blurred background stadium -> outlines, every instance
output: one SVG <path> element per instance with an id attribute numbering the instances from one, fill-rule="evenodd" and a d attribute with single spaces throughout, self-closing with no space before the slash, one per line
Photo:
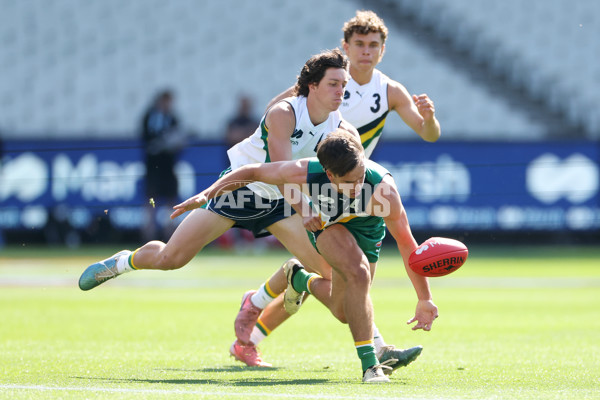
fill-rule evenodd
<path id="1" fill-rule="evenodd" d="M 236 1 L 222 2 L 191 0 L 0 0 L 0 135 L 3 150 L 0 165 L 0 244 L 41 243 L 76 245 L 137 239 L 145 217 L 144 168 L 140 134 L 141 118 L 157 92 L 169 88 L 175 95 L 174 107 L 188 142 L 176 165 L 180 199 L 203 189 L 227 166 L 225 132 L 242 96 L 251 99 L 253 117 L 259 119 L 270 99 L 293 84 L 302 65 L 314 53 L 340 45 L 342 23 L 352 17 L 357 9 L 372 9 L 382 17 L 390 30 L 381 70 L 406 86 L 410 93 L 427 93 L 436 104 L 436 113 L 442 127 L 442 138 L 435 144 L 424 143 L 395 115 L 389 117 L 378 149 L 372 157 L 393 171 L 418 240 L 432 233 L 479 241 L 523 241 L 555 243 L 597 243 L 600 235 L 600 62 L 600 2 L 593 0 L 372 0 Z M 155 215 L 159 224 L 167 219 L 168 209 Z"/>

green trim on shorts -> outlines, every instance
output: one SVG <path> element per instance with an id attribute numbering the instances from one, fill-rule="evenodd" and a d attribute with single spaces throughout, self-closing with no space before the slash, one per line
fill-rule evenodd
<path id="1" fill-rule="evenodd" d="M 374 263 L 378 262 L 383 240 L 386 234 L 385 225 L 383 222 L 377 226 L 367 227 L 361 225 L 360 227 L 352 225 L 351 221 L 347 223 L 341 223 L 355 238 L 359 247 L 363 252 L 370 263 Z M 321 254 L 318 249 L 316 243 L 317 238 L 324 230 L 316 232 L 307 231 L 310 240 L 316 250 Z"/>

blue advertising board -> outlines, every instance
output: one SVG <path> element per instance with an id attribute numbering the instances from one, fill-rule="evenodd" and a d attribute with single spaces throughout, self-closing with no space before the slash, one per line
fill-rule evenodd
<path id="1" fill-rule="evenodd" d="M 474 231 L 491 230 L 565 230 L 588 231 L 600 229 L 600 145 L 596 142 L 503 143 L 493 142 L 440 142 L 432 144 L 421 142 L 383 142 L 376 151 L 372 158 L 389 169 L 395 179 L 413 229 Z M 33 229 L 42 227 L 46 223 L 50 212 L 61 214 L 75 227 L 83 227 L 94 218 L 108 218 L 114 227 L 137 229 L 142 223 L 142 210 L 148 203 L 144 193 L 144 179 L 145 169 L 141 144 L 137 141 L 9 141 L 4 144 L 5 153 L 0 168 L 0 229 Z M 211 184 L 228 164 L 225 144 L 218 142 L 204 142 L 191 144 L 182 154 L 176 168 L 180 199 L 185 199 Z"/>
<path id="2" fill-rule="evenodd" d="M 413 228 L 461 230 L 598 230 L 600 226 L 600 198 L 599 194 L 600 174 L 600 145 L 596 142 L 504 143 L 490 142 L 474 143 L 462 142 L 448 143 L 440 142 L 432 144 L 411 142 L 407 143 L 389 143 L 378 148 L 372 158 L 391 170 L 397 184 Z"/>
<path id="3" fill-rule="evenodd" d="M 96 217 L 108 218 L 114 227 L 136 229 L 142 226 L 143 210 L 150 200 L 145 197 L 144 182 L 145 168 L 142 144 L 137 140 L 120 141 L 9 141 L 4 143 L 4 156 L 0 168 L 0 229 L 36 229 L 45 225 L 51 212 L 55 219 L 66 220 L 76 228 L 83 228 Z M 192 143 L 182 154 L 175 167 L 179 186 L 179 198 L 184 199 L 196 193 L 199 189 L 210 185 L 227 165 L 225 144 L 220 143 Z M 164 206 L 157 200 L 157 208 Z"/>

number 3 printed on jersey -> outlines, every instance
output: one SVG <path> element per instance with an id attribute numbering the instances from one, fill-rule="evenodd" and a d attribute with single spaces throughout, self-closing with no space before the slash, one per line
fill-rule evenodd
<path id="1" fill-rule="evenodd" d="M 381 97 L 380 94 L 376 93 L 372 95 L 375 99 L 375 106 L 370 108 L 370 109 L 373 113 L 377 113 L 380 109 L 381 105 L 380 104 Z"/>

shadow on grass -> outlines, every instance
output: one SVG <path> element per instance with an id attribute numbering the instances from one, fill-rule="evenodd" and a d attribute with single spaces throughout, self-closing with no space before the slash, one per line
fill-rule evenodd
<path id="1" fill-rule="evenodd" d="M 334 384 L 339 382 L 323 379 L 283 379 L 279 380 L 270 378 L 229 379 L 141 379 L 133 378 L 129 379 L 117 378 L 87 377 L 71 377 L 74 379 L 102 381 L 109 383 L 140 383 L 161 384 L 184 385 L 220 385 L 245 387 L 260 386 L 273 386 L 296 385 Z"/>
<path id="2" fill-rule="evenodd" d="M 247 372 L 251 371 L 268 372 L 272 372 L 277 371 L 283 369 L 278 367 L 272 367 L 268 368 L 260 367 L 238 366 L 224 366 L 222 367 L 216 367 L 196 369 L 172 368 L 158 368 L 154 369 L 155 371 L 188 372 L 210 373 L 221 372 Z"/>
<path id="3" fill-rule="evenodd" d="M 212 379 L 155 379 L 117 378 L 91 377 L 83 377 L 77 376 L 71 378 L 75 379 L 100 381 L 108 383 L 144 383 L 167 384 L 175 384 L 192 385 L 221 384 L 225 381 L 223 381 Z"/>
<path id="4" fill-rule="evenodd" d="M 275 380 L 271 378 L 252 378 L 254 379 L 235 380 L 229 381 L 229 384 L 235 386 L 247 387 L 256 386 L 273 386 L 296 385 L 304 385 L 327 384 L 333 384 L 338 383 L 327 379 L 287 379 Z"/>

